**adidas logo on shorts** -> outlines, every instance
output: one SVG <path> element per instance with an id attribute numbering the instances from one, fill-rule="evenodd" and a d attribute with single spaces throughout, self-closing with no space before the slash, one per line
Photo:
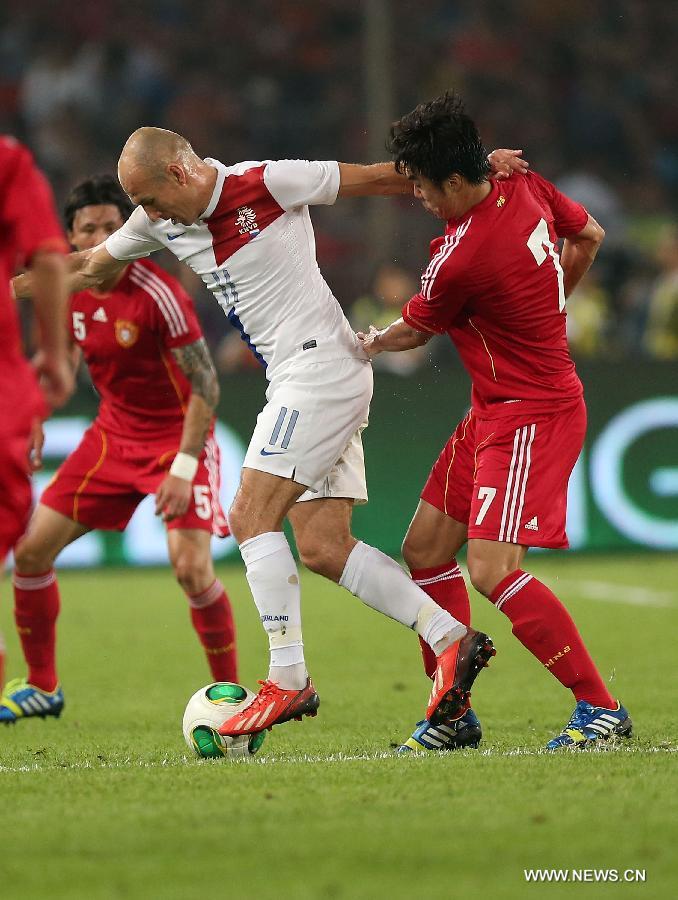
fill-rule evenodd
<path id="1" fill-rule="evenodd" d="M 538 531 L 538 523 L 537 516 L 533 516 L 524 526 L 525 529 L 534 531 Z"/>

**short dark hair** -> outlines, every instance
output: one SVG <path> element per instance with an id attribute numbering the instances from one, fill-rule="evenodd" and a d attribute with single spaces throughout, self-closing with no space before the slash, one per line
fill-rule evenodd
<path id="1" fill-rule="evenodd" d="M 487 155 L 474 122 L 466 113 L 461 99 L 452 91 L 447 91 L 442 96 L 418 106 L 391 126 L 387 147 L 394 158 L 396 172 L 425 177 L 439 186 L 453 174 L 457 173 L 472 184 L 480 184 L 486 180 L 490 171 Z"/>
<path id="2" fill-rule="evenodd" d="M 117 179 L 109 174 L 89 177 L 73 188 L 65 203 L 64 210 L 64 218 L 67 229 L 71 231 L 77 210 L 89 205 L 116 205 L 124 222 L 128 219 L 134 208 L 126 193 L 122 189 Z"/>

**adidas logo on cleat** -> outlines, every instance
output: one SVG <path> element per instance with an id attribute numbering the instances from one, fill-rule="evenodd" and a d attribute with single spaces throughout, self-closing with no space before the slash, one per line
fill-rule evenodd
<path id="1" fill-rule="evenodd" d="M 523 527 L 528 530 L 537 531 L 539 530 L 537 516 L 533 516 Z"/>

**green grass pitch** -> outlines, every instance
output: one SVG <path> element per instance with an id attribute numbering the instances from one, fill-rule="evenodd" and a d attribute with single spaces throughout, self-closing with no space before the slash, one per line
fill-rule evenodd
<path id="1" fill-rule="evenodd" d="M 602 669 L 632 713 L 637 736 L 617 750 L 546 755 L 538 751 L 569 717 L 573 701 L 511 636 L 508 621 L 479 596 L 473 595 L 474 624 L 493 635 L 499 654 L 475 686 L 474 705 L 485 727 L 481 751 L 397 758 L 390 746 L 405 737 L 425 706 L 428 691 L 414 635 L 365 608 L 350 595 L 314 576 L 303 575 L 306 656 L 323 703 L 318 718 L 275 728 L 253 761 L 198 761 L 189 756 L 181 735 L 180 720 L 187 697 L 210 679 L 181 595 L 168 571 L 104 571 L 61 575 L 63 613 L 59 623 L 60 668 L 68 706 L 60 721 L 31 720 L 0 731 L 1 898 L 7 900 L 39 898 L 191 898 L 208 895 L 283 900 L 334 898 L 639 896 L 653 898 L 676 896 L 676 637 L 678 621 L 678 561 L 668 556 L 605 557 L 535 556 L 529 566 L 566 600 Z M 241 567 L 233 565 L 220 570 L 237 612 L 243 682 L 252 688 L 265 671 L 266 647 Z M 645 884 L 526 884 L 522 870 L 530 868 L 646 869 Z M 7 639 L 9 677 L 23 673 L 11 618 L 11 588 L 7 578 L 1 586 L 0 625 Z"/>

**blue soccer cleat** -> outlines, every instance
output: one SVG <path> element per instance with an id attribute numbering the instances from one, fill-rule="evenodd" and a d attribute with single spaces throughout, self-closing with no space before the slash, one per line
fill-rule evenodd
<path id="1" fill-rule="evenodd" d="M 433 725 L 426 719 L 418 723 L 411 737 L 398 747 L 396 752 L 400 754 L 433 750 L 444 751 L 459 749 L 466 747 L 477 748 L 483 735 L 480 723 L 473 710 L 469 708 L 463 716 L 456 720 L 445 721 L 437 725 Z"/>
<path id="2" fill-rule="evenodd" d="M 12 724 L 21 718 L 53 716 L 59 718 L 64 707 L 64 698 L 62 689 L 59 685 L 53 692 L 47 692 L 31 685 L 24 678 L 17 678 L 7 683 L 0 701 L 0 724 Z"/>
<path id="3" fill-rule="evenodd" d="M 579 701 L 569 721 L 561 733 L 547 743 L 546 749 L 552 751 L 564 748 L 579 749 L 597 745 L 601 740 L 606 740 L 615 736 L 632 737 L 632 722 L 626 709 L 618 702 L 617 709 L 607 709 L 603 707 L 595 707 L 585 701 Z"/>

